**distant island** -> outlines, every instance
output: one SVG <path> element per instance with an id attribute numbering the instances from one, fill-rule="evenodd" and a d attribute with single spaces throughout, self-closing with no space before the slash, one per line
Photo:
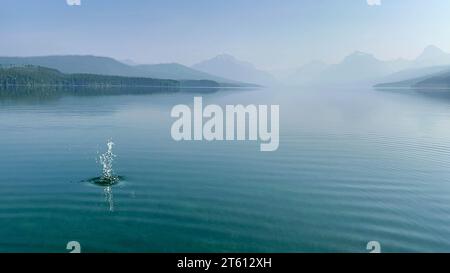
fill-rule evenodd
<path id="1" fill-rule="evenodd" d="M 4 88 L 15 86 L 35 87 L 36 86 L 55 86 L 64 87 L 73 86 L 94 87 L 98 88 L 107 87 L 148 87 L 171 88 L 192 88 L 197 87 L 220 88 L 220 84 L 214 81 L 208 80 L 183 80 L 157 79 L 142 77 L 130 77 L 103 75 L 82 73 L 66 74 L 55 69 L 39 66 L 27 65 L 21 66 L 0 67 L 0 86 Z"/>

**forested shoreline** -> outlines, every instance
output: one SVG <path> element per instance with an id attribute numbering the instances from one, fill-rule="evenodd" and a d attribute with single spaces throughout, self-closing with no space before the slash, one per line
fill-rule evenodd
<path id="1" fill-rule="evenodd" d="M 153 87 L 172 88 L 189 87 L 217 87 L 221 86 L 217 82 L 206 80 L 202 80 L 180 81 L 168 79 L 157 79 L 141 77 L 131 77 L 115 76 L 91 74 L 65 74 L 55 69 L 39 66 L 26 65 L 22 66 L 0 67 L 0 87 L 6 88 L 16 86 L 24 86 L 28 87 L 41 86 L 59 86 L 63 87 L 74 86 L 81 86 L 101 88 L 102 87 Z"/>

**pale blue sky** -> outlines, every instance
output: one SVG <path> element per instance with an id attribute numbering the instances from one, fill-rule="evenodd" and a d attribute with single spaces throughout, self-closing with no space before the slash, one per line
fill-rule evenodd
<path id="1" fill-rule="evenodd" d="M 381 6 L 369 6 L 365 0 L 179 0 L 82 0 L 81 6 L 68 6 L 65 0 L 2 0 L 0 8 L 0 55 L 16 56 L 62 54 L 89 54 L 109 56 L 121 59 L 132 59 L 140 63 L 177 62 L 189 65 L 222 53 L 228 53 L 266 69 L 288 68 L 297 67 L 313 59 L 321 59 L 328 62 L 337 62 L 346 55 L 356 50 L 372 53 L 382 59 L 390 59 L 399 57 L 414 58 L 426 45 L 433 44 L 450 53 L 450 0 L 382 0 Z"/>

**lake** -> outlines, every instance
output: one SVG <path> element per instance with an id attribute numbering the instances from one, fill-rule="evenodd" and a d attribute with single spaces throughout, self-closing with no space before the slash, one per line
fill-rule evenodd
<path id="1" fill-rule="evenodd" d="M 450 92 L 375 90 L 369 87 L 339 88 L 294 88 L 280 87 L 255 90 L 221 90 L 217 92 L 132 92 L 122 95 L 118 92 L 58 92 L 42 89 L 14 94 L 9 91 L 0 92 L 0 252 L 68 252 L 65 245 L 70 241 L 79 241 L 83 252 L 368 252 L 365 247 L 369 241 L 379 241 L 383 252 L 450 252 L 450 115 Z M 169 114 L 175 104 L 193 105 L 193 96 L 202 96 L 204 104 L 280 104 L 280 146 L 276 152 L 260 152 L 259 142 L 176 142 L 171 138 L 170 129 L 174 120 Z M 117 185 L 107 188 L 88 182 L 103 172 L 97 158 L 106 151 L 108 139 L 114 141 L 113 172 L 123 178 Z"/>

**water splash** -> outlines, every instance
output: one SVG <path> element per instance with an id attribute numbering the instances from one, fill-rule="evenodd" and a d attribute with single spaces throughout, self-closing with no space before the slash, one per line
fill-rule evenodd
<path id="1" fill-rule="evenodd" d="M 114 161 L 117 156 L 113 153 L 113 149 L 114 143 L 112 140 L 108 140 L 107 145 L 107 151 L 104 153 L 98 156 L 96 161 L 102 166 L 102 176 L 96 177 L 82 181 L 84 182 L 88 182 L 93 184 L 104 188 L 105 201 L 109 204 L 109 211 L 113 212 L 114 210 L 113 189 L 112 191 L 113 186 L 117 184 L 125 178 L 114 173 L 113 165 Z"/>
<path id="2" fill-rule="evenodd" d="M 97 161 L 102 167 L 102 176 L 93 178 L 89 180 L 92 183 L 101 186 L 111 186 L 116 184 L 123 178 L 114 174 L 113 165 L 114 160 L 116 156 L 113 152 L 113 146 L 115 145 L 112 140 L 108 140 L 107 145 L 107 151 L 98 157 Z"/>
<path id="3" fill-rule="evenodd" d="M 109 180 L 113 180 L 115 179 L 113 171 L 113 166 L 114 158 L 117 156 L 113 153 L 112 149 L 113 151 L 114 142 L 111 141 L 113 140 L 108 140 L 107 144 L 108 150 L 104 154 L 100 155 L 99 159 L 101 164 L 103 168 L 103 178 Z"/>
<path id="4" fill-rule="evenodd" d="M 105 201 L 109 204 L 109 211 L 114 212 L 114 204 L 112 186 L 117 183 L 120 179 L 119 177 L 114 175 L 113 164 L 114 160 L 116 156 L 113 152 L 114 141 L 108 139 L 107 146 L 107 151 L 99 156 L 99 161 L 102 166 L 102 176 L 100 180 L 96 181 L 96 184 L 104 186 Z"/>

